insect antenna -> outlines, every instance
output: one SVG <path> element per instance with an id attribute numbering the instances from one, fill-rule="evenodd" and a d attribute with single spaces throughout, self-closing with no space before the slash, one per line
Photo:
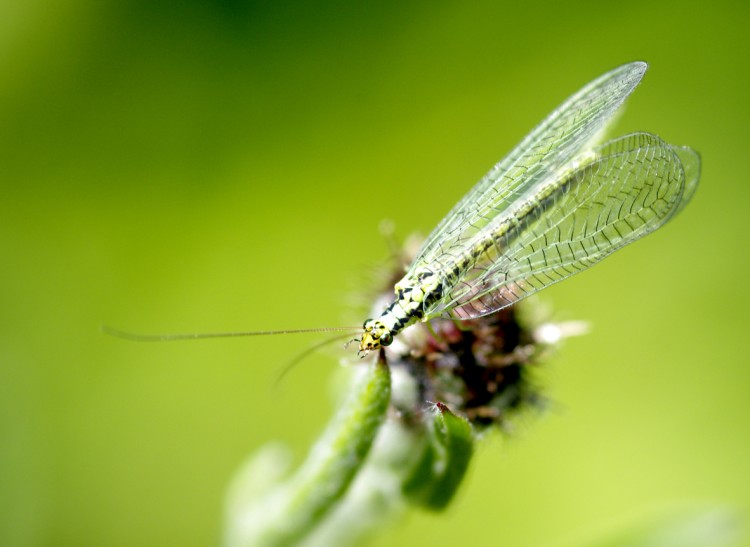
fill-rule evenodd
<path id="1" fill-rule="evenodd" d="M 248 331 L 205 333 L 150 334 L 144 334 L 134 333 L 117 329 L 103 324 L 100 328 L 101 332 L 110 336 L 127 340 L 141 342 L 155 342 L 220 338 L 246 337 L 255 336 L 310 333 L 333 332 L 360 330 L 362 327 L 330 327 L 303 329 L 294 329 L 259 331 Z"/>

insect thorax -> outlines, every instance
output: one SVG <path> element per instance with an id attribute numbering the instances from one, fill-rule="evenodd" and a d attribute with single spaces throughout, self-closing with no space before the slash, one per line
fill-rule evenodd
<path id="1" fill-rule="evenodd" d="M 414 322 L 424 318 L 429 308 L 442 296 L 442 289 L 439 277 L 430 269 L 422 267 L 409 274 L 396 284 L 394 288 L 396 295 L 396 300 L 381 314 L 381 320 L 387 323 L 392 321 L 392 332 L 396 334 Z"/>
<path id="2" fill-rule="evenodd" d="M 491 235 L 486 242 L 481 242 L 472 250 L 461 254 L 453 261 L 437 271 L 423 265 L 410 272 L 394 286 L 396 298 L 381 314 L 377 319 L 367 320 L 364 324 L 362 336 L 360 340 L 360 351 L 366 353 L 382 346 L 389 345 L 393 338 L 405 328 L 418 321 L 434 317 L 435 306 L 455 284 L 464 272 L 468 270 L 491 245 Z"/>
<path id="3" fill-rule="evenodd" d="M 426 309 L 440 297 L 440 290 L 438 278 L 430 270 L 421 269 L 404 278 L 395 286 L 396 298 L 380 315 L 377 319 L 368 319 L 363 326 L 363 331 L 360 341 L 360 352 L 366 353 L 390 344 L 394 336 L 400 333 L 403 329 L 424 317 Z"/>

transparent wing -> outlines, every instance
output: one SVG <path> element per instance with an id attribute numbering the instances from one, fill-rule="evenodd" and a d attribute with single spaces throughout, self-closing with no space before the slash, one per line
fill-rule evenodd
<path id="1" fill-rule="evenodd" d="M 446 315 L 460 319 L 474 318 L 494 312 L 550 285 L 589 267 L 625 245 L 657 229 L 683 208 L 697 187 L 700 165 L 699 155 L 688 148 L 674 147 L 649 133 L 636 133 L 612 141 L 593 151 L 593 160 L 540 190 L 539 199 L 530 202 L 524 215 L 497 227 L 495 240 L 474 266 L 461 274 L 452 289 L 426 313 L 425 318 Z"/>
<path id="2" fill-rule="evenodd" d="M 568 99 L 551 114 L 485 176 L 475 186 L 448 214 L 428 237 L 419 252 L 406 277 L 422 267 L 439 268 L 461 253 L 467 242 L 482 231 L 517 199 L 521 199 L 552 176 L 584 147 L 600 136 L 607 123 L 612 120 L 616 111 L 641 80 L 647 68 L 646 62 L 634 62 L 615 69 L 594 80 Z"/>
<path id="3" fill-rule="evenodd" d="M 682 164 L 684 173 L 686 177 L 685 188 L 681 202 L 675 210 L 672 216 L 678 214 L 692 198 L 697 188 L 701 170 L 700 156 L 696 151 L 688 147 L 681 146 L 677 147 L 673 147 L 673 151 L 677 154 Z"/>

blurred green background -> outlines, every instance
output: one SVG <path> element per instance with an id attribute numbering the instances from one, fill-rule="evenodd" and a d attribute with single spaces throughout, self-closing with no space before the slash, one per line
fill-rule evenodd
<path id="1" fill-rule="evenodd" d="M 750 370 L 746 353 L 750 270 L 747 166 L 750 9 L 745 2 L 507 3 L 488 2 L 260 3 L 228 0 L 163 3 L 30 0 L 0 3 L 0 462 L 0 545 L 213 545 L 220 539 L 222 499 L 230 477 L 248 454 L 270 439 L 286 440 L 300 458 L 332 412 L 329 377 L 338 365 L 334 349 L 311 357 L 274 389 L 274 380 L 285 363 L 319 336 L 153 344 L 129 343 L 98 334 L 101 322 L 141 332 L 197 332 L 360 324 L 378 280 L 371 272 L 389 254 L 377 228 L 383 218 L 395 220 L 399 236 L 431 229 L 466 190 L 564 98 L 598 75 L 629 60 L 646 59 L 652 68 L 631 99 L 616 133 L 642 129 L 699 150 L 705 160 L 701 186 L 693 202 L 672 224 L 593 269 L 543 293 L 560 318 L 588 320 L 592 334 L 569 341 L 545 373 L 553 410 L 506 438 L 492 437 L 484 444 L 458 500 L 444 515 L 414 514 L 375 540 L 373 545 L 556 545 L 672 507 L 695 503 L 733 507 L 742 520 L 750 511 Z"/>

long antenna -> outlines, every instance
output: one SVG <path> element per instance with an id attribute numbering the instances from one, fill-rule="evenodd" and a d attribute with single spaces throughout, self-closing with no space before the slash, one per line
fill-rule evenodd
<path id="1" fill-rule="evenodd" d="M 142 342 L 151 342 L 206 339 L 273 335 L 347 331 L 358 330 L 362 327 L 332 327 L 305 329 L 277 330 L 267 331 L 250 331 L 207 333 L 152 334 L 141 334 L 124 331 L 104 325 L 102 325 L 100 329 L 102 333 L 115 337 L 128 340 Z"/>

